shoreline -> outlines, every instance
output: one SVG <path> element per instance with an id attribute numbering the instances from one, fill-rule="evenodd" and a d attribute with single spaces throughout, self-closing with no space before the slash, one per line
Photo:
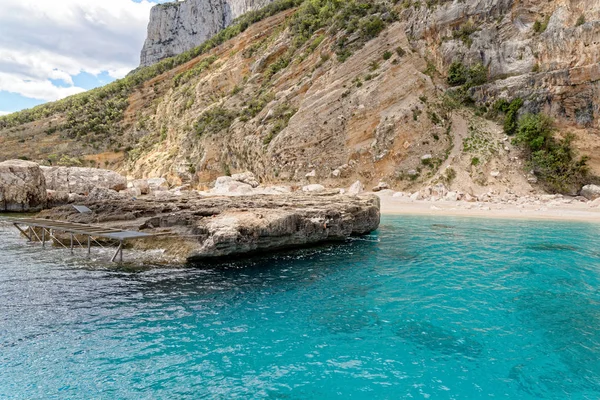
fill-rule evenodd
<path id="1" fill-rule="evenodd" d="M 498 203 L 485 203 L 481 202 L 469 203 L 462 201 L 412 201 L 405 199 L 388 196 L 380 196 L 381 202 L 381 216 L 399 215 L 458 217 L 493 219 L 511 219 L 520 220 L 577 222 L 600 223 L 600 208 L 592 208 L 585 203 L 575 204 L 564 204 L 557 206 L 548 204 L 519 206 L 510 204 Z"/>

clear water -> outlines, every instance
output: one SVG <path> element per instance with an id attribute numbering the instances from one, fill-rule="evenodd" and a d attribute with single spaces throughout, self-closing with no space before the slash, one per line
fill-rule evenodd
<path id="1" fill-rule="evenodd" d="M 135 272 L 119 271 L 98 263 L 84 263 L 60 250 L 44 250 L 24 242 L 6 228 L 1 228 L 0 271 L 0 399 L 196 399 L 200 398 L 375 399 L 423 398 L 440 399 L 600 399 L 600 225 L 591 224 L 412 217 L 385 217 L 378 234 L 342 245 L 242 262 L 219 268 L 149 269 Z"/>

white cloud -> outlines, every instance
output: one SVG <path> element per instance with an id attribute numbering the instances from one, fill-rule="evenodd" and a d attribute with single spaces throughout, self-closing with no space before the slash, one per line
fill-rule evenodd
<path id="1" fill-rule="evenodd" d="M 7 115 L 11 113 L 11 112 L 4 111 L 0 111 L 0 116 Z"/>
<path id="2" fill-rule="evenodd" d="M 139 54 L 145 38 L 150 9 L 155 4 L 145 0 L 137 3 L 131 0 L 2 0 L 2 11 L 0 15 L 0 91 L 9 91 L 31 98 L 52 101 L 84 90 L 74 86 L 72 77 L 82 72 L 97 75 L 106 71 L 111 77 L 120 78 L 139 64 Z M 61 81 L 57 86 L 49 80 Z"/>

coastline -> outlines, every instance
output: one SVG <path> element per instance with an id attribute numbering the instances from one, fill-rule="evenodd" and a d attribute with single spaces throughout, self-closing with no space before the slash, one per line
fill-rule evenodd
<path id="1" fill-rule="evenodd" d="M 412 201 L 405 198 L 396 198 L 389 196 L 380 196 L 381 202 L 381 215 L 408 215 L 483 218 L 506 219 L 560 221 L 566 221 L 596 223 L 600 223 L 600 209 L 585 203 L 555 205 L 551 204 L 535 204 L 517 205 L 501 203 L 488 203 L 480 202 L 470 203 L 462 201 L 436 201 L 426 200 Z"/>

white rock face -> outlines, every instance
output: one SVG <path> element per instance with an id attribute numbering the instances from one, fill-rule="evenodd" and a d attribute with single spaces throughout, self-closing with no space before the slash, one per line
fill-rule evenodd
<path id="1" fill-rule="evenodd" d="M 364 185 L 359 181 L 357 181 L 353 184 L 352 184 L 348 190 L 348 194 L 351 195 L 357 195 L 363 192 L 365 188 L 364 189 Z"/>
<path id="2" fill-rule="evenodd" d="M 147 182 L 151 191 L 154 192 L 167 191 L 169 190 L 169 186 L 167 181 L 163 178 L 149 178 L 151 179 L 147 179 Z"/>
<path id="3" fill-rule="evenodd" d="M 45 206 L 47 200 L 46 181 L 38 164 L 32 162 L 19 160 L 11 160 L 0 163 L 0 211 L 21 212 L 38 211 Z"/>
<path id="4" fill-rule="evenodd" d="M 226 176 L 217 178 L 214 188 L 209 192 L 213 194 L 232 195 L 240 195 L 249 194 L 253 192 L 253 187 L 246 183 L 237 180 L 232 177 Z"/>
<path id="5" fill-rule="evenodd" d="M 125 190 L 127 187 L 127 179 L 113 171 L 91 168 L 67 167 L 40 167 L 43 173 L 45 178 L 47 189 L 62 192 L 86 195 L 96 188 L 110 189 L 116 191 Z"/>
<path id="6" fill-rule="evenodd" d="M 582 188 L 581 192 L 581 196 L 582 196 L 589 200 L 594 200 L 598 198 L 600 198 L 600 186 L 594 185 L 587 185 Z"/>
<path id="7" fill-rule="evenodd" d="M 117 200 L 121 199 L 126 198 L 126 195 L 111 189 L 100 187 L 96 187 L 92 189 L 87 198 L 88 201 L 96 201 L 113 200 Z"/>
<path id="8" fill-rule="evenodd" d="M 141 53 L 141 66 L 149 66 L 165 58 L 177 55 L 198 46 L 231 24 L 234 19 L 249 11 L 259 9 L 274 0 L 185 0 L 187 1 L 161 4 L 152 8 L 146 41 Z"/>
<path id="9" fill-rule="evenodd" d="M 318 184 L 311 184 L 313 185 L 308 185 L 303 187 L 302 190 L 303 192 L 316 193 L 324 192 L 325 188 L 323 185 Z"/>
<path id="10" fill-rule="evenodd" d="M 139 190 L 140 195 L 146 195 L 150 193 L 150 186 L 147 180 L 143 179 L 139 179 L 131 182 L 131 188 L 134 189 Z"/>
<path id="11" fill-rule="evenodd" d="M 245 173 L 233 174 L 231 177 L 233 180 L 244 183 L 249 185 L 253 188 L 257 188 L 260 184 L 253 173 L 249 172 L 243 172 Z"/>

